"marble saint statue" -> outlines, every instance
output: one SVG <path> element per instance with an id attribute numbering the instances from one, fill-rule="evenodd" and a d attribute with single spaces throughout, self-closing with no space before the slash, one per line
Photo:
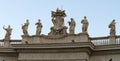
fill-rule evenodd
<path id="1" fill-rule="evenodd" d="M 40 35 L 42 27 L 43 27 L 41 22 L 40 21 L 42 20 L 38 19 L 38 22 L 34 25 L 37 25 L 36 30 L 36 35 Z"/>
<path id="2" fill-rule="evenodd" d="M 109 25 L 110 31 L 110 36 L 115 36 L 116 34 L 116 30 L 115 25 L 116 23 L 114 19 L 113 20 Z"/>
<path id="3" fill-rule="evenodd" d="M 26 36 L 30 35 L 28 33 L 28 32 L 29 20 L 27 18 L 26 23 L 23 24 L 25 25 L 22 25 L 23 34 Z"/>
<path id="4" fill-rule="evenodd" d="M 76 24 L 73 18 L 72 17 L 70 22 L 68 22 L 70 27 L 69 30 L 70 34 L 74 34 Z"/>
<path id="5" fill-rule="evenodd" d="M 86 16 L 83 17 L 85 18 L 81 21 L 82 25 L 82 31 L 83 33 L 87 33 L 88 26 L 89 24 Z"/>
<path id="6" fill-rule="evenodd" d="M 8 25 L 8 28 L 5 28 L 3 25 L 3 29 L 6 31 L 5 40 L 10 40 L 10 38 L 12 31 L 12 27 L 11 29 L 10 25 Z"/>

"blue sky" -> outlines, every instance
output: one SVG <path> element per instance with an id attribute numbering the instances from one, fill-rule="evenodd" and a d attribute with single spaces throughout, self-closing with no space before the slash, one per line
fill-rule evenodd
<path id="1" fill-rule="evenodd" d="M 53 25 L 51 21 L 51 11 L 55 11 L 57 7 L 58 8 L 59 8 L 66 11 L 67 17 L 65 19 L 65 24 L 68 28 L 69 26 L 67 22 L 70 21 L 70 18 L 74 18 L 75 22 L 76 20 L 76 24 L 75 33 L 77 34 L 81 32 L 82 31 L 81 27 L 82 28 L 81 20 L 82 20 L 84 16 L 87 16 L 89 23 L 89 25 L 88 32 L 91 37 L 109 36 L 109 30 L 108 26 L 110 22 L 114 19 L 115 19 L 117 23 L 116 24 L 116 34 L 119 35 L 120 35 L 120 0 L 0 0 L 0 39 L 3 39 L 5 35 L 6 32 L 3 29 L 4 24 L 7 28 L 8 24 L 9 26 L 10 24 L 13 29 L 11 37 L 13 39 L 21 39 L 21 35 L 24 33 L 22 33 L 21 24 L 25 23 L 26 19 L 29 19 L 30 25 L 28 31 L 30 35 L 34 35 L 36 30 L 36 28 L 35 24 L 39 18 L 41 21 L 43 25 L 42 34 L 43 34 L 47 35 L 50 31 L 50 27 Z"/>

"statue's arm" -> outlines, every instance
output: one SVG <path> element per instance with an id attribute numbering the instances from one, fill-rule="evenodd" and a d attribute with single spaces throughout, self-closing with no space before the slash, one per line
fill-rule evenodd
<path id="1" fill-rule="evenodd" d="M 3 25 L 3 29 L 6 30 L 6 29 Z"/>

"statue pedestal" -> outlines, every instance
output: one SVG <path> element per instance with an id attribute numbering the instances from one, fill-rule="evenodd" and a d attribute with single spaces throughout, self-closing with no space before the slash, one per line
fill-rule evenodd
<path id="1" fill-rule="evenodd" d="M 10 47 L 10 40 L 3 39 L 5 40 L 3 40 L 4 42 L 4 47 Z"/>
<path id="2" fill-rule="evenodd" d="M 26 36 L 22 35 L 22 43 L 25 44 L 34 44 L 35 43 L 36 44 L 41 43 L 40 40 L 41 42 L 42 36 Z"/>
<path id="3" fill-rule="evenodd" d="M 86 33 L 82 33 L 78 34 L 69 34 L 68 37 L 66 37 L 67 40 L 73 42 L 90 42 L 89 39 L 89 35 Z"/>
<path id="4" fill-rule="evenodd" d="M 110 39 L 109 44 L 116 44 L 116 37 L 114 36 L 109 36 L 109 41 Z"/>
<path id="5" fill-rule="evenodd" d="M 67 27 L 66 26 L 56 29 L 53 27 L 51 27 L 51 32 L 47 35 L 51 36 L 56 35 L 54 36 L 59 35 L 67 35 Z"/>

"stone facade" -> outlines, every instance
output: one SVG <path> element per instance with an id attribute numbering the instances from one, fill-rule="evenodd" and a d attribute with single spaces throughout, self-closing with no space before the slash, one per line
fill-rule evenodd
<path id="1" fill-rule="evenodd" d="M 76 42 L 74 43 L 52 43 L 36 44 L 12 44 L 11 47 L 8 48 L 4 47 L 5 48 L 1 47 L 0 50 L 0 59 L 1 57 L 0 61 L 27 61 L 67 61 L 65 60 L 70 61 L 108 61 L 112 59 L 114 61 L 119 61 L 120 53 L 120 45 L 109 45 L 95 46 L 93 43 L 89 42 Z"/>
<path id="2" fill-rule="evenodd" d="M 6 34 L 9 34 L 9 36 L 5 36 L 5 39 L 1 40 L 0 41 L 0 61 L 120 61 L 120 41 L 120 36 L 118 35 L 116 35 L 115 26 L 115 19 L 109 26 L 110 30 L 110 34 L 109 36 L 101 37 L 90 37 L 87 31 L 88 31 L 88 24 L 89 24 L 86 16 L 84 16 L 84 18 L 81 22 L 83 25 L 82 29 L 82 33 L 76 34 L 74 33 L 75 23 L 76 22 L 72 20 L 71 22 L 69 22 L 70 27 L 70 31 L 71 32 L 67 33 L 67 28 L 64 24 L 64 17 L 66 17 L 65 11 L 63 10 L 57 9 L 56 11 L 52 11 L 51 15 L 53 24 L 54 26 L 51 27 L 51 31 L 47 34 L 49 35 L 41 35 L 41 30 L 43 26 L 40 22 L 40 20 L 38 20 L 37 25 L 40 25 L 36 27 L 36 34 L 31 36 L 29 34 L 27 30 L 29 25 L 29 21 L 27 19 L 26 22 L 23 26 L 22 24 L 23 35 L 22 36 L 22 40 L 11 40 L 10 37 L 11 34 L 12 28 L 7 28 L 9 29 Z M 71 26 L 72 22 L 73 21 L 73 26 L 72 24 Z M 3 29 L 5 29 L 4 26 Z M 9 31 L 10 33 L 8 33 Z"/>

